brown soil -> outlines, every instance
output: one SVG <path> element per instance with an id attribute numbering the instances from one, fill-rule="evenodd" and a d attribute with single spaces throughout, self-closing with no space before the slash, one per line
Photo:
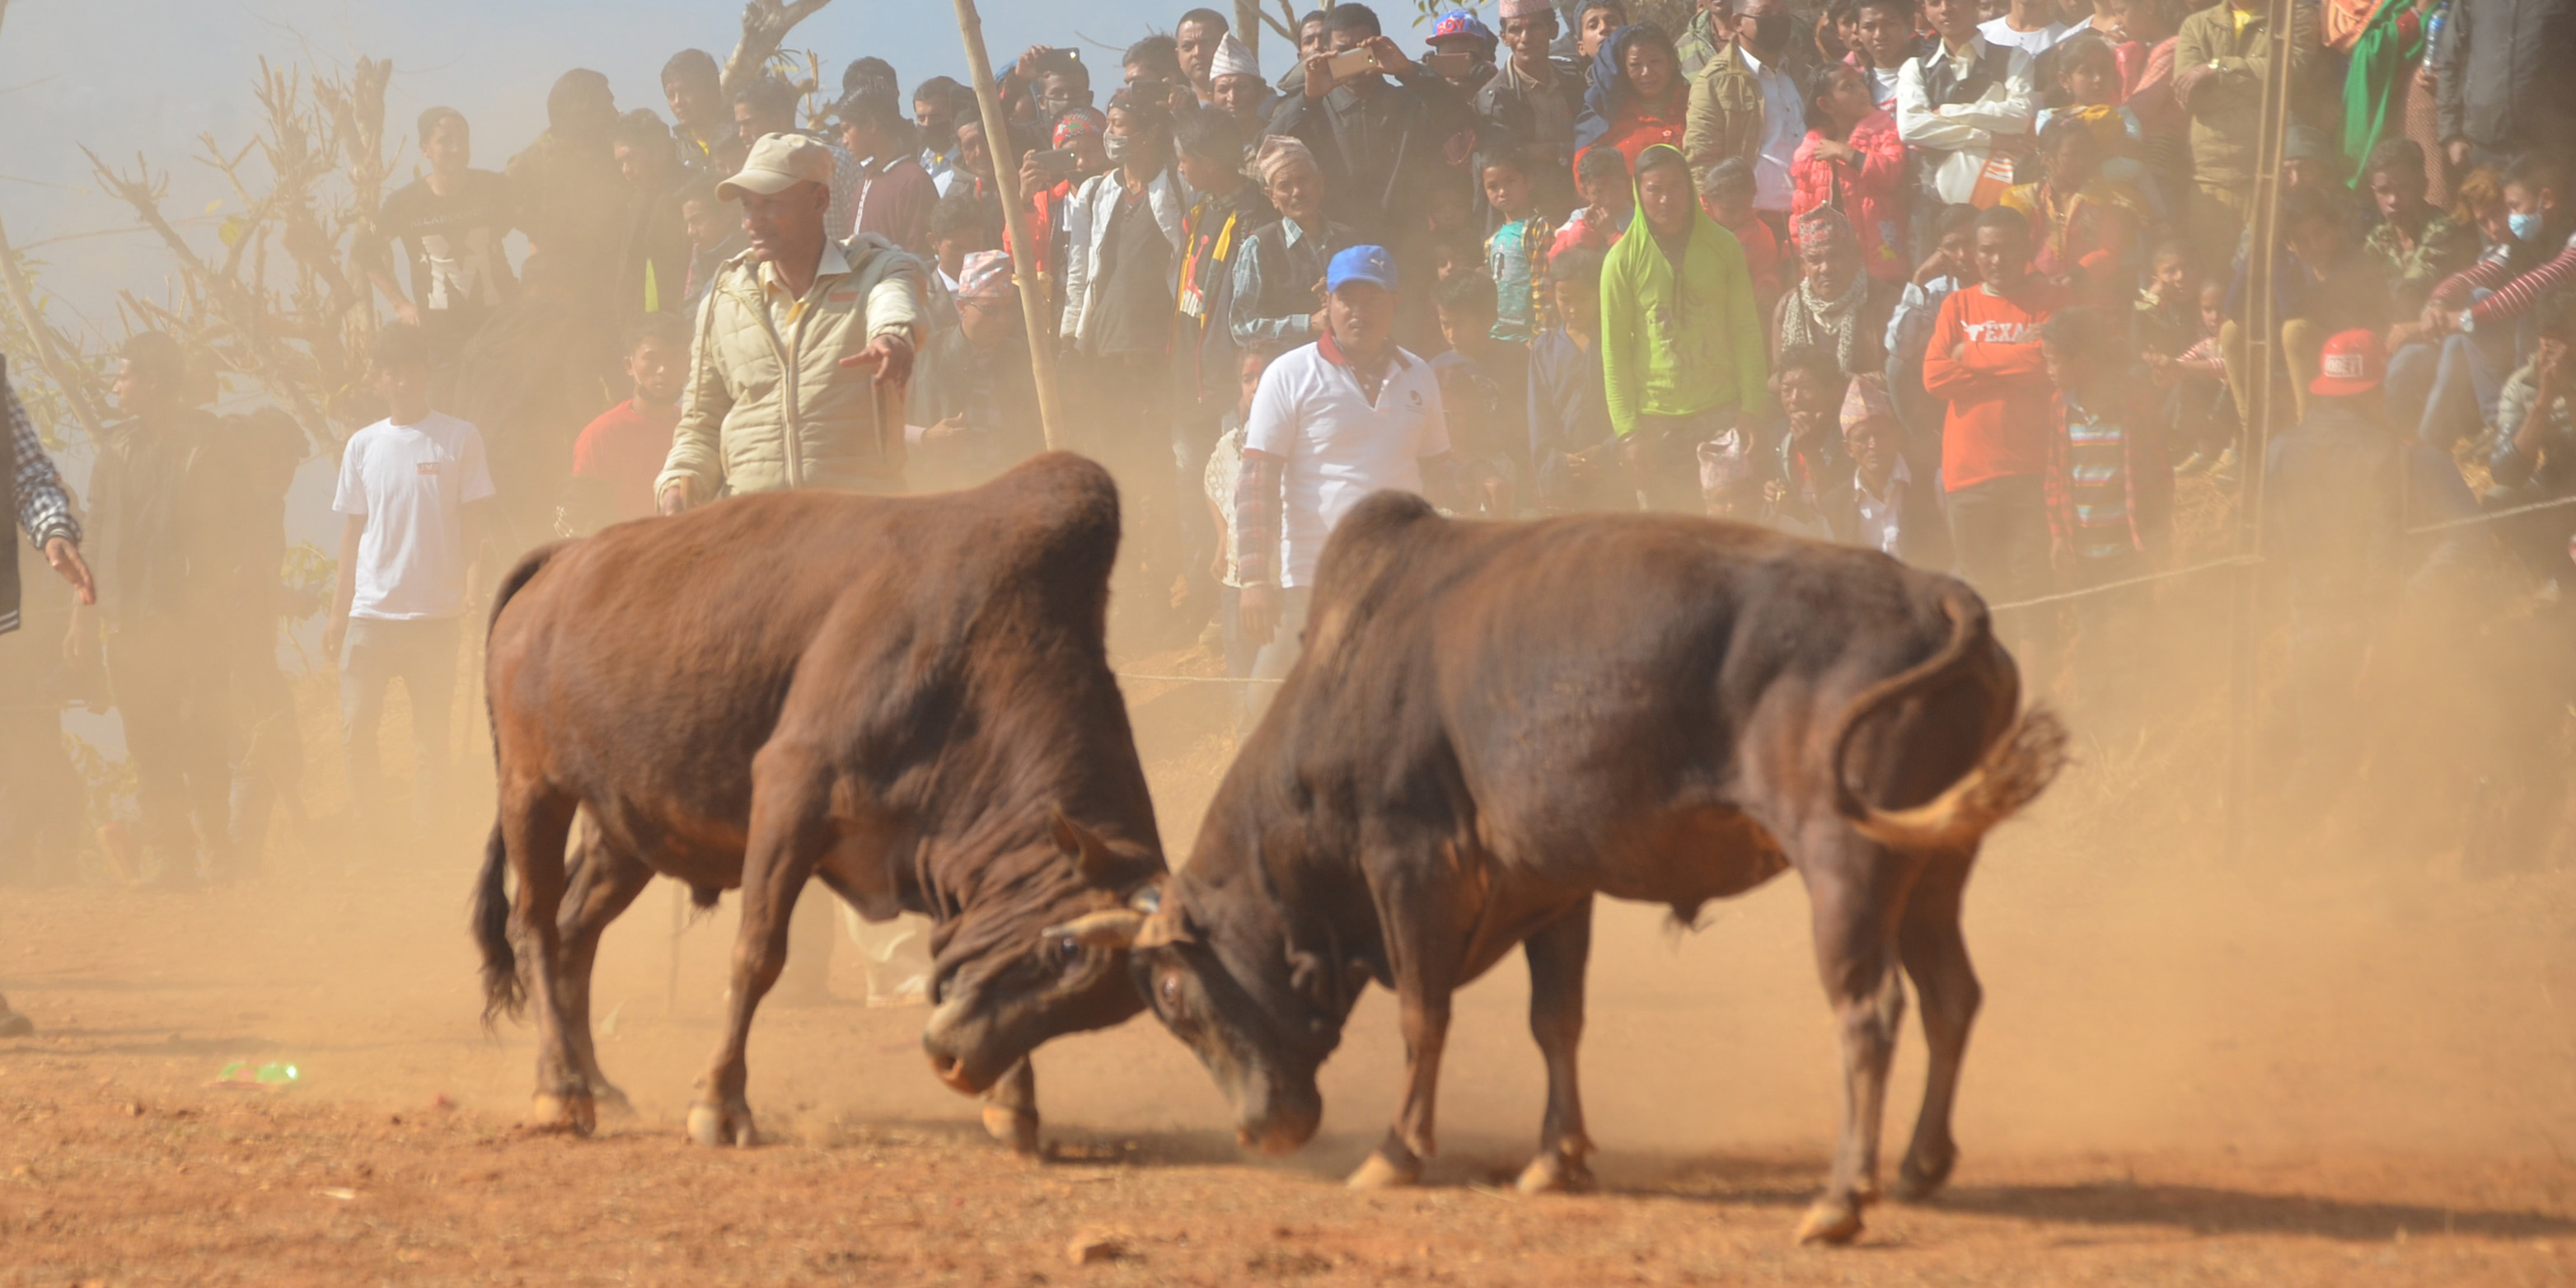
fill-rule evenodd
<path id="1" fill-rule="evenodd" d="M 1822 1173 L 1838 1107 L 1836 1058 L 1794 882 L 1712 909 L 1698 933 L 1674 932 L 1658 910 L 1606 905 L 1598 926 L 1584 1069 L 1603 1194 L 1522 1200 L 1507 1190 L 1536 1133 L 1542 1076 L 1522 1018 L 1524 979 L 1509 962 L 1460 998 L 1442 1093 L 1443 1154 L 1419 1191 L 1354 1195 L 1336 1183 L 1375 1140 L 1394 1104 L 1402 1054 L 1384 993 L 1365 1000 L 1325 1078 L 1325 1134 L 1296 1157 L 1269 1164 L 1239 1157 L 1210 1081 L 1150 1019 L 1050 1045 L 1037 1058 L 1054 1162 L 1023 1165 L 983 1139 L 974 1106 L 927 1076 L 916 1009 L 767 1008 L 754 1032 L 751 1094 L 770 1146 L 720 1152 L 683 1145 L 677 1123 L 716 1030 L 732 904 L 673 936 L 673 892 L 657 887 L 607 936 L 596 992 L 602 1060 L 640 1112 L 582 1141 L 517 1132 L 534 1065 L 525 1027 L 483 1032 L 463 913 L 470 844 L 444 844 L 427 859 L 314 845 L 259 885 L 190 896 L 101 887 L 10 893 L 0 903 L 0 986 L 41 1032 L 0 1043 L 0 1283 L 1135 1283 L 2526 1284 L 2576 1280 L 2576 1020 L 2556 999 L 2576 996 L 2576 877 L 2553 873 L 2466 882 L 2431 859 L 2261 854 L 2234 869 L 2207 855 L 2207 796 L 2194 789 L 2158 807 L 2130 799 L 2140 777 L 2195 783 L 2193 756 L 2095 748 L 2032 818 L 1993 839 L 1969 902 L 1968 933 L 1988 990 L 1958 1119 L 1965 1161 L 1937 1204 L 1876 1207 L 1856 1249 L 1795 1249 L 1788 1234 Z M 1138 682 L 1130 692 L 1177 852 L 1229 751 L 1220 689 Z M 207 1086 L 231 1060 L 292 1060 L 301 1080 L 279 1094 Z M 1922 1047 L 1910 1033 L 1888 1124 L 1893 1141 L 1910 1131 Z M 856 958 L 834 963 L 836 994 L 863 995 Z M 317 757 L 311 791 L 327 815 L 334 773 Z"/>

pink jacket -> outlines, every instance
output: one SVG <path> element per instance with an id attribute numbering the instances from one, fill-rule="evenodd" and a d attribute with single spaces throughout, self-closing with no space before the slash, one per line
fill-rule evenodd
<path id="1" fill-rule="evenodd" d="M 1847 142 L 1863 156 L 1858 164 L 1819 157 L 1814 150 L 1823 135 L 1811 129 L 1793 156 L 1791 224 L 1793 241 L 1798 219 L 1817 206 L 1831 206 L 1844 215 L 1860 237 L 1867 274 L 1876 279 L 1903 282 L 1911 276 L 1912 265 L 1906 260 L 1905 153 L 1892 112 L 1882 109 L 1861 120 Z"/>

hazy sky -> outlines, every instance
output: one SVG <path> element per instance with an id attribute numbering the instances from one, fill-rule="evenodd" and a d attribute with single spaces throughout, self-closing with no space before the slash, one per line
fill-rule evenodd
<path id="1" fill-rule="evenodd" d="M 739 33 L 740 0 L 9 0 L 0 43 L 0 204 L 12 238 L 48 262 L 46 283 L 76 305 L 93 308 L 115 286 L 149 287 L 165 270 L 148 237 L 107 231 L 132 223 L 125 209 L 96 194 L 79 144 L 127 164 L 139 149 L 174 177 L 169 214 L 199 216 L 225 193 L 218 176 L 192 160 L 203 132 L 235 148 L 253 138 L 256 106 L 251 91 L 260 58 L 345 70 L 360 55 L 393 58 L 387 130 L 405 135 L 421 108 L 443 104 L 463 110 L 475 124 L 476 164 L 495 169 L 542 127 L 545 92 L 560 72 L 582 65 L 608 74 L 621 107 L 648 106 L 667 115 L 657 71 L 668 54 L 693 45 L 725 56 Z M 933 74 L 965 75 L 952 5 L 938 0 L 838 0 L 791 34 L 788 47 L 819 52 L 836 86 L 838 67 L 865 53 L 887 58 L 908 86 Z M 981 9 L 997 61 L 1034 42 L 1080 44 L 1080 35 L 1120 47 L 1154 27 L 1164 29 L 1195 0 L 982 0 Z M 1265 70 L 1284 69 L 1282 42 L 1273 38 L 1263 48 Z M 1115 65 L 1115 55 L 1085 47 L 1093 66 Z M 1411 6 L 1382 5 L 1391 23 Z M 407 179 L 413 154 L 405 154 L 395 173 Z"/>

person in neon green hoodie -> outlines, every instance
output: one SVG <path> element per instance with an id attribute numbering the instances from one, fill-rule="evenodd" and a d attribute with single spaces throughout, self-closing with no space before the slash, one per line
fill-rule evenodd
<path id="1" fill-rule="evenodd" d="M 1686 159 L 1678 149 L 1660 143 L 1642 151 L 1634 165 L 1638 222 L 1609 254 L 1601 288 L 1603 382 L 1613 426 L 1624 444 L 1623 454 L 1650 509 L 1699 512 L 1697 446 L 1734 430 L 1748 444 L 1766 412 L 1767 367 L 1763 329 L 1739 241 L 1698 207 Z"/>

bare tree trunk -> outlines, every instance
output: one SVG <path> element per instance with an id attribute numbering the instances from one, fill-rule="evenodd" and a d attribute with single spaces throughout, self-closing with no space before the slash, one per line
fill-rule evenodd
<path id="1" fill-rule="evenodd" d="M 721 86 L 727 100 L 761 74 L 770 57 L 779 50 L 788 31 L 829 4 L 831 0 L 747 0 L 742 21 L 743 36 L 723 67 Z"/>

